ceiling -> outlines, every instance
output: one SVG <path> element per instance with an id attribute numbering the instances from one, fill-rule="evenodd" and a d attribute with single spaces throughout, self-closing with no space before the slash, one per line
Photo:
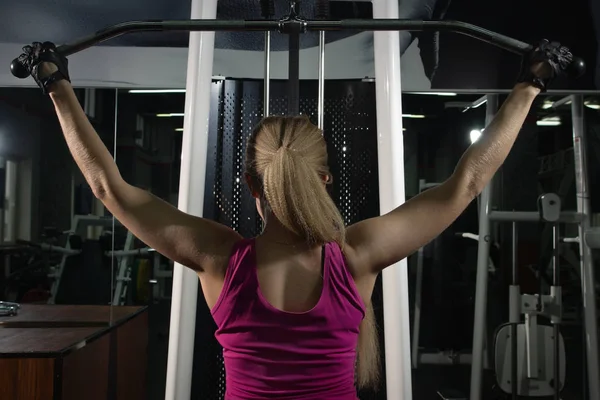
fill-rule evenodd
<path id="1" fill-rule="evenodd" d="M 170 20 L 190 18 L 191 0 L 21 0 L 17 1 L 4 0 L 0 2 L 0 13 L 2 20 L 0 27 L 0 42 L 25 44 L 35 41 L 50 41 L 61 44 L 89 34 L 105 27 L 126 21 L 139 20 Z M 188 33 L 163 32 L 159 33 L 145 33 L 125 35 L 105 43 L 105 45 L 132 46 L 182 47 L 188 46 Z M 260 0 L 218 0 L 217 19 L 261 19 Z M 263 50 L 263 34 L 259 32 L 220 32 L 216 38 L 216 48 L 255 50 Z M 370 2 L 331 1 L 331 14 L 332 19 L 349 18 L 372 18 Z M 287 36 L 275 34 L 272 40 L 272 49 L 276 51 L 287 49 Z M 314 1 L 302 1 L 300 7 L 301 14 L 309 19 L 314 17 Z M 276 18 L 287 14 L 289 0 L 274 0 Z M 302 47 L 311 47 L 318 45 L 318 37 L 314 34 L 305 34 L 302 38 Z M 353 34 L 334 32 L 328 35 L 328 41 L 334 41 Z"/>

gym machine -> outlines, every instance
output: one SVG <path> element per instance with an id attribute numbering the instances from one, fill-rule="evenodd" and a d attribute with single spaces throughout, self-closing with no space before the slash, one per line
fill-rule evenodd
<path id="1" fill-rule="evenodd" d="M 115 288 L 113 294 L 112 305 L 125 305 L 127 298 L 127 293 L 132 280 L 131 278 L 132 272 L 132 263 L 134 257 L 143 257 L 152 256 L 152 265 L 153 279 L 149 279 L 149 283 L 153 285 L 153 297 L 158 298 L 160 287 L 164 287 L 164 279 L 173 275 L 170 271 L 160 271 L 160 254 L 153 249 L 148 247 L 134 249 L 135 236 L 129 231 L 128 231 L 123 250 L 114 250 L 106 252 L 107 255 L 114 257 L 118 260 L 118 269 Z M 161 279 L 162 285 L 159 285 L 158 279 Z"/>
<path id="2" fill-rule="evenodd" d="M 523 396 L 534 397 L 551 396 L 558 400 L 565 381 L 565 350 L 564 341 L 559 329 L 562 313 L 562 302 L 560 280 L 559 249 L 560 242 L 558 221 L 560 214 L 561 201 L 558 195 L 551 193 L 541 195 L 538 202 L 541 221 L 552 224 L 553 232 L 553 284 L 550 289 L 550 294 L 521 294 L 518 281 L 517 240 L 517 222 L 512 221 L 512 280 L 509 290 L 509 322 L 498 328 L 495 337 L 495 369 L 497 385 L 506 393 L 511 394 L 513 399 Z M 549 317 L 552 325 L 538 325 L 538 316 Z M 538 273 L 538 279 L 542 279 L 541 269 Z M 524 322 L 520 319 L 524 315 Z"/>
<path id="3" fill-rule="evenodd" d="M 378 96 L 388 101 L 378 101 L 378 136 L 381 212 L 387 212 L 400 203 L 404 197 L 401 165 L 402 155 L 393 156 L 389 151 L 402 151 L 401 143 L 390 137 L 390 132 L 401 131 L 401 117 L 395 117 L 401 110 L 397 36 L 387 36 L 384 32 L 405 30 L 416 31 L 450 31 L 466 35 L 520 55 L 530 52 L 533 46 L 509 37 L 460 21 L 433 21 L 393 19 L 398 17 L 396 0 L 373 1 L 375 19 L 327 20 L 308 20 L 298 14 L 299 1 L 291 0 L 288 14 L 277 20 L 216 20 L 216 0 L 196 1 L 192 0 L 192 15 L 207 19 L 168 21 L 132 21 L 109 27 L 72 43 L 58 47 L 56 51 L 68 56 L 115 37 L 132 32 L 187 31 L 251 31 L 278 32 L 290 36 L 288 114 L 299 114 L 299 37 L 302 33 L 346 30 L 359 31 L 375 31 L 376 67 L 376 81 Z M 212 68 L 197 61 L 205 56 L 212 61 L 212 39 L 203 35 L 191 36 L 188 70 L 188 86 L 195 92 L 187 94 L 186 105 L 196 110 L 195 116 L 186 116 L 184 135 L 191 150 L 200 152 L 193 160 L 188 152 L 184 150 L 182 166 L 180 209 L 202 215 L 202 199 L 191 205 L 190 199 L 199 193 L 190 177 L 205 172 L 206 155 L 202 152 L 204 139 L 195 139 L 185 133 L 194 128 L 205 129 L 208 106 L 205 97 L 200 96 L 202 85 L 201 79 L 208 81 Z M 388 397 L 410 399 L 410 372 L 408 354 L 409 340 L 405 330 L 407 323 L 401 316 L 408 313 L 406 295 L 406 283 L 405 273 L 396 268 L 384 271 L 384 297 L 386 325 L 385 333 L 401 338 L 401 343 L 386 347 Z M 190 377 L 175 372 L 192 366 L 192 361 L 186 349 L 193 345 L 194 329 L 187 321 L 193 320 L 198 282 L 188 279 L 182 268 L 176 268 L 173 278 L 174 288 L 171 322 L 170 356 L 167 374 L 167 398 L 172 399 L 176 396 L 189 397 Z M 11 64 L 11 72 L 15 77 L 26 78 L 29 72 L 16 58 Z M 585 69 L 584 61 L 576 57 L 568 70 L 575 77 L 582 75 Z M 393 111 L 388 107 L 396 107 Z"/>
<path id="4" fill-rule="evenodd" d="M 416 252 L 416 264 L 415 293 L 413 319 L 413 331 L 411 337 L 411 354 L 412 366 L 415 370 L 421 365 L 427 364 L 440 365 L 471 365 L 471 350 L 466 351 L 453 349 L 446 349 L 435 352 L 425 352 L 419 347 L 420 339 L 423 281 L 424 260 L 425 256 L 423 246 Z M 439 185 L 439 183 L 431 182 L 427 182 L 423 179 L 419 179 L 419 193 Z M 456 236 L 470 240 L 478 241 L 478 235 L 466 232 L 457 232 Z M 495 266 L 491 257 L 489 259 L 489 272 L 493 274 L 495 271 Z M 487 369 L 487 358 L 484 358 L 484 364 Z"/>
<path id="5" fill-rule="evenodd" d="M 17 303 L 0 301 L 0 317 L 5 316 L 14 316 L 18 314 L 18 310 L 20 309 L 20 305 Z"/>
<path id="6" fill-rule="evenodd" d="M 297 114 L 299 110 L 299 38 L 301 33 L 316 31 L 320 32 L 348 30 L 355 31 L 448 31 L 466 35 L 520 55 L 526 54 L 533 49 L 531 45 L 498 33 L 493 32 L 468 23 L 453 21 L 386 19 L 309 20 L 298 14 L 300 0 L 291 0 L 288 14 L 277 20 L 215 20 L 203 19 L 191 20 L 135 21 L 126 22 L 109 27 L 74 42 L 57 47 L 57 51 L 66 57 L 106 41 L 125 34 L 137 32 L 182 31 L 252 31 L 277 32 L 289 35 L 291 45 L 289 53 L 290 68 L 289 75 L 290 100 L 288 109 L 291 114 Z M 10 65 L 11 72 L 15 77 L 23 79 L 28 77 L 29 73 L 19 60 L 15 58 Z M 570 76 L 580 77 L 585 72 L 585 63 L 582 59 L 575 57 L 569 68 Z M 270 16 L 272 8 L 267 11 L 263 7 L 263 15 Z M 319 12 L 319 18 L 327 17 L 326 12 Z M 320 65 L 324 65 L 324 59 L 320 59 Z"/>
<path id="7" fill-rule="evenodd" d="M 538 301 L 531 297 L 519 297 L 517 277 L 514 270 L 510 296 L 511 304 L 510 325 L 502 328 L 503 335 L 498 336 L 496 342 L 496 368 L 499 386 L 508 393 L 538 396 L 542 393 L 557 396 L 564 383 L 564 345 L 558 333 L 562 309 L 557 254 L 559 244 L 557 223 L 578 225 L 578 236 L 574 238 L 563 238 L 561 242 L 579 243 L 581 287 L 584 319 L 586 371 L 583 398 L 600 399 L 596 297 L 594 269 L 591 250 L 600 248 L 600 229 L 591 227 L 591 210 L 586 155 L 583 99 L 581 95 L 572 95 L 554 103 L 553 108 L 570 102 L 571 106 L 573 129 L 574 158 L 576 178 L 577 211 L 560 211 L 560 200 L 549 194 L 541 198 L 541 212 L 491 211 L 491 182 L 481 195 L 478 262 L 470 400 L 480 400 L 482 386 L 485 316 L 487 296 L 487 260 L 489 256 L 490 226 L 492 222 L 550 222 L 554 224 L 554 251 L 553 266 L 555 270 L 550 296 L 537 295 Z M 537 315 L 549 316 L 554 327 L 541 327 L 535 324 Z M 539 359 L 541 353 L 558 355 L 553 358 Z M 530 368 L 536 363 L 543 365 L 538 373 Z M 521 312 L 526 316 L 526 324 L 520 324 Z M 518 358 L 507 355 L 515 350 L 520 353 Z M 533 388 L 533 381 L 542 384 L 538 390 Z M 517 339 L 516 350 L 509 341 Z M 514 225 L 513 243 L 516 239 L 516 225 Z M 537 327 L 537 333 L 532 333 L 532 327 Z M 516 388 L 511 386 L 518 383 Z"/>
<path id="8" fill-rule="evenodd" d="M 81 254 L 81 250 L 73 248 L 73 242 L 79 238 L 88 237 L 89 228 L 98 227 L 108 228 L 113 226 L 113 221 L 112 217 L 102 217 L 90 215 L 75 215 L 73 218 L 71 228 L 68 232 L 68 236 L 64 247 L 50 246 L 47 250 L 54 252 L 59 252 L 62 256 L 60 263 L 52 268 L 48 276 L 52 281 L 50 296 L 48 300 L 48 304 L 55 304 L 57 294 L 59 290 L 67 261 L 68 257 Z M 43 249 L 45 245 L 41 245 Z"/>

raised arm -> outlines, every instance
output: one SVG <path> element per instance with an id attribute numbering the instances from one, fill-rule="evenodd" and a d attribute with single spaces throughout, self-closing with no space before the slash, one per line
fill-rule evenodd
<path id="1" fill-rule="evenodd" d="M 349 251 L 352 255 L 355 275 L 372 275 L 401 260 L 432 240 L 448 227 L 465 209 L 468 205 L 485 187 L 502 164 L 510 151 L 534 100 L 538 93 L 545 88 L 549 80 L 566 69 L 571 57 L 566 48 L 543 41 L 539 50 L 530 55 L 524 64 L 524 70 L 519 81 L 480 139 L 469 147 L 460 160 L 452 176 L 442 184 L 417 196 L 385 215 L 360 222 L 348 228 L 347 237 Z"/>
<path id="2" fill-rule="evenodd" d="M 111 155 L 95 131 L 81 107 L 68 78 L 66 67 L 66 60 L 50 52 L 44 53 L 43 45 L 37 45 L 35 56 L 45 62 L 31 68 L 32 74 L 38 83 L 50 96 L 54 104 L 69 149 L 94 194 L 124 226 L 145 243 L 171 259 L 200 272 L 214 273 L 219 275 L 223 272 L 215 270 L 222 264 L 213 262 L 227 256 L 233 242 L 241 238 L 237 233 L 225 226 L 209 220 L 188 215 L 148 192 L 128 184 L 123 180 Z"/>

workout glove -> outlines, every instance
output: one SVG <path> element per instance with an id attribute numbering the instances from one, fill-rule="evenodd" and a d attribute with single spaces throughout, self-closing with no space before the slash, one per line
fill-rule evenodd
<path id="1" fill-rule="evenodd" d="M 529 82 L 543 91 L 546 91 L 547 87 L 554 78 L 564 73 L 572 62 L 573 57 L 570 51 L 567 47 L 562 46 L 557 42 L 550 42 L 547 40 L 542 40 L 538 46 L 523 58 L 520 75 L 517 82 Z M 546 64 L 546 68 L 538 69 L 544 72 L 533 72 L 532 68 L 540 63 Z"/>
<path id="2" fill-rule="evenodd" d="M 45 94 L 47 95 L 49 86 L 61 80 L 66 80 L 70 82 L 68 70 L 68 60 L 59 53 L 55 51 L 57 46 L 50 42 L 39 43 L 41 42 L 35 42 L 23 48 L 24 53 L 19 56 L 19 60 L 25 67 Z M 57 70 L 48 75 L 46 71 L 40 71 L 40 65 L 45 62 L 56 65 Z"/>

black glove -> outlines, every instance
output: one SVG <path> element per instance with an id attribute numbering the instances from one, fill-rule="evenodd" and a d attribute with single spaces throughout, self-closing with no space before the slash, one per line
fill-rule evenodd
<path id="1" fill-rule="evenodd" d="M 68 70 L 68 60 L 59 53 L 55 51 L 57 46 L 50 42 L 39 43 L 41 42 L 35 42 L 23 48 L 23 53 L 17 58 L 29 72 L 45 95 L 51 85 L 61 80 L 66 80 L 70 82 Z M 49 75 L 44 75 L 40 69 L 40 65 L 45 62 L 56 65 L 57 70 Z"/>
<path id="2" fill-rule="evenodd" d="M 542 40 L 538 46 L 523 58 L 520 75 L 517 82 L 529 82 L 543 91 L 546 91 L 547 87 L 555 77 L 563 74 L 567 69 L 573 60 L 573 56 L 568 48 L 560 45 L 558 42 L 550 42 L 547 40 Z M 540 63 L 545 63 L 547 68 L 539 68 L 540 72 L 533 73 L 532 68 Z"/>

